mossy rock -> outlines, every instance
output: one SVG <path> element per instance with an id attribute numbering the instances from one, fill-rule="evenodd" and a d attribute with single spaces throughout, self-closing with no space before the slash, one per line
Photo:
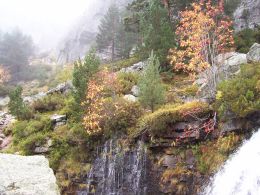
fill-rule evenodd
<path id="1" fill-rule="evenodd" d="M 187 121 L 191 120 L 193 118 L 188 113 L 192 113 L 199 117 L 203 116 L 211 111 L 209 104 L 203 102 L 193 101 L 195 102 L 191 102 L 184 104 L 181 105 L 177 104 L 172 104 L 166 105 L 155 112 L 146 115 L 140 119 L 137 125 L 137 128 L 132 132 L 130 134 L 131 137 L 137 137 L 147 130 L 150 134 L 154 136 L 159 136 L 159 137 L 167 132 L 168 128 L 178 122 Z"/>

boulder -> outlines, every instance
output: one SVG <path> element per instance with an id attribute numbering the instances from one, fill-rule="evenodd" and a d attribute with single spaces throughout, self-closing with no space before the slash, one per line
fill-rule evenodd
<path id="1" fill-rule="evenodd" d="M 252 47 L 250 49 L 247 55 L 247 57 L 248 61 L 253 62 L 260 62 L 260 44 L 256 43 L 254 43 Z"/>
<path id="2" fill-rule="evenodd" d="M 134 85 L 131 90 L 131 93 L 136 97 L 138 97 L 140 92 L 140 90 L 138 86 L 136 85 Z"/>
<path id="3" fill-rule="evenodd" d="M 26 156 L 28 157 L 23 156 L 7 154 L 0 154 L 0 194 L 7 195 L 59 195 L 60 193 L 58 187 L 56 183 L 56 179 L 54 175 L 53 170 L 49 168 L 49 164 L 47 159 L 43 156 Z"/>
<path id="4" fill-rule="evenodd" d="M 131 102 L 136 102 L 137 100 L 138 99 L 134 96 L 130 94 L 126 95 L 125 94 L 124 99 Z"/>
<path id="5" fill-rule="evenodd" d="M 10 100 L 11 99 L 7 96 L 8 97 L 0 97 L 0 106 L 3 107 L 7 106 Z"/>
<path id="6" fill-rule="evenodd" d="M 144 62 L 139 62 L 135 64 L 132 65 L 132 66 L 125 68 L 123 68 L 119 71 L 122 72 L 127 72 L 125 73 L 134 72 L 140 72 L 145 69 L 146 63 Z"/>
<path id="7" fill-rule="evenodd" d="M 212 66 L 207 69 L 200 74 L 199 74 L 197 79 L 194 83 L 200 86 L 198 95 L 203 98 L 209 99 L 214 99 L 215 97 L 216 88 L 217 84 L 224 80 L 230 79 L 231 78 L 235 75 L 240 72 L 240 68 L 241 64 L 246 64 L 247 62 L 247 55 L 245 54 L 234 52 L 229 52 L 231 53 L 222 54 L 217 56 L 215 60 L 216 60 L 217 65 L 216 66 Z"/>
<path id="8" fill-rule="evenodd" d="M 55 114 L 50 117 L 52 123 L 56 128 L 56 126 L 60 126 L 65 125 L 67 120 L 67 116 L 65 115 L 61 115 Z"/>
<path id="9" fill-rule="evenodd" d="M 46 94 L 49 95 L 56 93 L 66 93 L 73 89 L 72 81 L 67 81 L 69 82 L 62 83 L 60 84 L 56 87 L 48 91 Z"/>

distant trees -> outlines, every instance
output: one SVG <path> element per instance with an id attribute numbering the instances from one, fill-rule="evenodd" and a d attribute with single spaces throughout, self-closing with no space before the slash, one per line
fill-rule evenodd
<path id="1" fill-rule="evenodd" d="M 0 64 L 2 64 L 10 70 L 11 74 L 17 73 L 21 71 L 24 67 L 24 66 L 28 65 L 29 61 L 29 57 L 33 54 L 34 50 L 33 42 L 32 41 L 31 37 L 24 35 L 21 31 L 17 30 L 14 31 L 10 33 L 7 33 L 3 34 L 2 38 L 0 40 Z"/>
<path id="2" fill-rule="evenodd" d="M 139 99 L 142 105 L 143 105 L 150 108 L 153 112 L 157 106 L 164 102 L 164 97 L 165 90 L 162 83 L 159 72 L 159 68 L 160 64 L 158 58 L 151 51 L 151 54 L 147 62 L 147 65 L 144 72 L 139 81 L 138 85 L 140 89 L 140 92 Z"/>
<path id="3" fill-rule="evenodd" d="M 180 13 L 180 23 L 177 29 L 176 34 L 178 36 L 179 44 L 179 49 L 173 49 L 170 58 L 175 70 L 182 70 L 189 73 L 193 75 L 202 71 L 210 65 L 214 66 L 216 65 L 215 58 L 218 54 L 223 53 L 228 51 L 232 48 L 234 43 L 233 36 L 232 23 L 230 19 L 224 15 L 224 10 L 223 1 L 219 1 L 219 5 L 213 6 L 210 1 L 202 3 L 193 3 L 191 9 L 188 9 Z"/>
<path id="4" fill-rule="evenodd" d="M 9 71 L 7 71 L 1 64 L 0 66 L 0 84 L 4 83 L 10 79 L 10 76 Z"/>
<path id="5" fill-rule="evenodd" d="M 125 58 L 129 57 L 130 52 L 135 42 L 135 37 L 132 32 L 127 32 L 125 31 L 122 17 L 123 14 L 115 4 L 112 4 L 105 15 L 104 16 L 101 20 L 101 23 L 99 27 L 99 30 L 96 41 L 98 50 L 103 52 L 107 52 L 111 55 L 111 59 L 112 61 L 116 59 L 117 58 L 125 57 Z"/>

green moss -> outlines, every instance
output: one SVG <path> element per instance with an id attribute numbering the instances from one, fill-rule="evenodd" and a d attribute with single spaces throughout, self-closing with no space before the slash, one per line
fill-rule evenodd
<path id="1" fill-rule="evenodd" d="M 168 127 L 169 127 L 175 123 L 181 121 L 185 121 L 190 116 L 186 115 L 189 112 L 194 112 L 199 118 L 199 116 L 209 112 L 210 111 L 210 107 L 207 103 L 199 102 L 191 102 L 181 105 L 175 104 L 171 105 L 167 105 L 159 109 L 153 113 L 149 114 L 146 115 L 139 120 L 136 130 L 132 132 L 129 134 L 133 137 L 137 136 L 141 133 L 146 130 L 148 130 L 151 134 L 159 136 L 164 134 L 168 129 Z"/>
<path id="2" fill-rule="evenodd" d="M 200 88 L 196 85 L 190 85 L 186 87 L 182 89 L 181 88 L 178 92 L 178 95 L 187 96 L 195 96 L 197 93 L 199 89 Z"/>
<path id="3" fill-rule="evenodd" d="M 244 117 L 248 114 L 255 111 L 260 109 L 260 95 L 258 85 L 260 81 L 260 64 L 246 64 L 241 67 L 241 73 L 234 78 L 230 80 L 225 81 L 219 84 L 218 89 L 217 98 L 214 106 L 223 120 L 225 119 L 225 112 L 230 111 L 240 117 Z"/>
<path id="4" fill-rule="evenodd" d="M 204 174 L 211 174 L 218 170 L 228 158 L 229 154 L 233 152 L 235 148 L 237 148 L 238 145 L 242 139 L 242 137 L 234 134 L 233 133 L 225 137 L 219 137 L 218 140 L 210 141 L 203 142 L 197 145 L 192 146 L 193 154 L 195 154 L 196 160 L 197 161 L 196 166 L 199 171 Z"/>

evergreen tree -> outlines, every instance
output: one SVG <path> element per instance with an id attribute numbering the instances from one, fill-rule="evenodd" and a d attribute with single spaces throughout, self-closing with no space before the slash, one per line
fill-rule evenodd
<path id="1" fill-rule="evenodd" d="M 160 64 L 158 59 L 155 54 L 154 56 L 153 51 L 152 51 L 150 56 L 147 62 L 147 65 L 143 74 L 140 80 L 139 81 L 138 85 L 140 89 L 140 94 L 139 99 L 142 105 L 146 106 L 144 107 L 149 107 L 152 111 L 153 112 L 157 106 L 163 103 L 164 102 L 164 98 L 165 90 L 162 83 L 159 72 L 159 68 Z"/>
<path id="2" fill-rule="evenodd" d="M 128 58 L 131 50 L 137 41 L 137 37 L 135 33 L 126 31 L 125 28 L 124 22 L 122 18 L 124 12 L 120 12 L 120 10 L 113 4 L 108 10 L 108 11 L 103 18 L 99 27 L 99 32 L 97 36 L 97 47 L 99 51 L 103 52 L 107 52 L 112 55 L 111 56 L 111 60 L 113 61 L 117 58 Z"/>
<path id="3" fill-rule="evenodd" d="M 111 58 L 112 62 L 115 58 L 116 46 L 115 47 L 116 41 L 116 36 L 119 29 L 120 19 L 119 13 L 119 9 L 113 4 L 108 10 L 108 11 L 102 19 L 99 28 L 99 34 L 98 32 L 96 43 L 97 41 L 97 47 L 99 51 L 103 51 L 109 49 L 107 48 L 111 47 Z"/>
<path id="4" fill-rule="evenodd" d="M 97 71 L 100 64 L 100 60 L 97 57 L 94 50 L 92 50 L 88 54 L 83 61 L 79 60 L 74 64 L 73 76 L 73 80 L 72 81 L 75 88 L 73 96 L 74 97 L 74 101 L 72 107 L 74 112 L 73 114 L 75 118 L 76 122 L 81 120 L 84 109 L 81 104 L 85 99 L 87 91 L 86 92 L 87 88 L 88 82 L 91 76 Z"/>
<path id="5" fill-rule="evenodd" d="M 141 31 L 143 38 L 143 43 L 142 51 L 145 57 L 149 55 L 152 49 L 156 55 L 161 63 L 165 63 L 167 61 L 167 57 L 169 49 L 173 47 L 175 44 L 175 38 L 173 30 L 168 11 L 159 0 L 151 0 L 148 7 L 147 11 L 142 14 L 141 17 Z"/>
<path id="6" fill-rule="evenodd" d="M 18 86 L 16 89 L 11 92 L 10 91 L 9 98 L 10 96 L 10 101 L 8 105 L 9 112 L 13 115 L 17 117 L 17 119 L 26 119 L 30 118 L 30 114 L 31 114 L 29 109 L 23 101 L 22 94 L 23 89 L 22 88 L 21 86 Z"/>

